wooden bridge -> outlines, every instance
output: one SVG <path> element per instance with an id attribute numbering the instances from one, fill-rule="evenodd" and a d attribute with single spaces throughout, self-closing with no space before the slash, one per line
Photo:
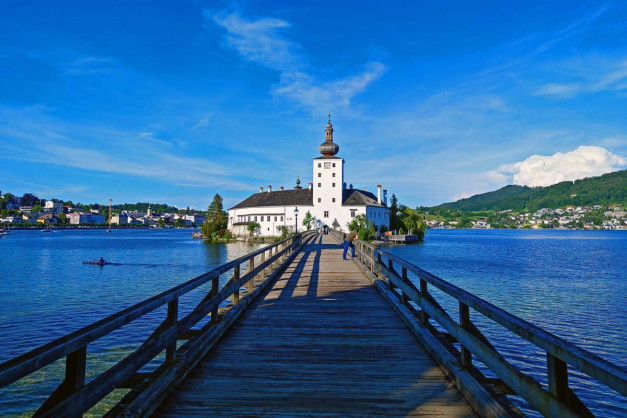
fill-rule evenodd
<path id="1" fill-rule="evenodd" d="M 568 386 L 568 364 L 626 397 L 627 393 L 626 371 L 482 300 L 396 256 L 360 242 L 355 261 L 343 260 L 338 236 L 309 234 L 297 235 L 231 262 L 105 319 L 0 365 L 0 388 L 17 381 L 65 356 L 65 379 L 36 412 L 37 416 L 80 416 L 107 395 L 124 388 L 128 391 L 106 415 L 110 416 L 251 415 L 367 415 L 512 416 L 520 412 L 509 404 L 507 394 L 518 394 L 545 416 L 592 416 L 590 411 Z M 164 320 L 139 348 L 110 368 L 86 382 L 86 358 L 89 344 L 167 304 Z M 547 352 L 547 388 L 510 364 L 477 328 L 470 317 L 471 308 L 474 315 L 483 315 Z M 455 321 L 431 295 L 431 285 L 459 301 L 459 321 Z M 210 284 L 210 288 L 190 312 L 179 316 L 179 299 Z M 142 371 L 146 364 L 165 352 L 162 363 L 152 372 Z M 474 365 L 478 360 L 499 377 L 488 379 Z M 409 273 L 418 279 L 419 287 L 410 282 Z"/>

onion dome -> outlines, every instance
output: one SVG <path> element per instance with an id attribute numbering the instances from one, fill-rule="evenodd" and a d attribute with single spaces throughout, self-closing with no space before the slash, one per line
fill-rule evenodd
<path id="1" fill-rule="evenodd" d="M 300 184 L 301 183 L 298 177 L 296 181 L 296 187 L 295 185 L 294 189 L 302 189 L 302 186 L 301 188 Z"/>
<path id="2" fill-rule="evenodd" d="M 339 151 L 339 146 L 333 142 L 333 128 L 330 119 L 330 113 L 329 116 L 329 120 L 326 127 L 325 132 L 326 133 L 325 138 L 325 142 L 322 143 L 319 148 L 321 154 L 325 156 L 332 156 L 336 155 Z"/>

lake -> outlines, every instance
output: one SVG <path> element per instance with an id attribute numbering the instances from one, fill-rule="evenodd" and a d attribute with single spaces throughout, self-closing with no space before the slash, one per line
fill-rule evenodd
<path id="1" fill-rule="evenodd" d="M 218 265 L 259 248 L 259 243 L 206 244 L 191 238 L 191 230 L 113 230 L 110 234 L 100 230 L 59 230 L 54 232 L 18 231 L 0 241 L 0 363 L 199 275 Z M 391 251 L 412 261 L 421 267 L 547 330 L 624 367 L 627 363 L 625 358 L 627 317 L 624 310 L 627 291 L 627 231 L 429 230 L 424 243 L 391 247 Z M 64 364 L 60 361 L 7 388 L 0 390 L 0 415 L 17 415 L 25 410 L 31 414 L 60 380 Z M 139 344 L 164 316 L 162 310 L 157 312 L 88 347 L 88 380 L 98 368 L 109 367 Z M 493 342 L 506 358 L 530 373 L 540 376 L 546 365 L 545 355 L 514 336 L 498 332 L 499 328 L 475 317 L 485 334 L 496 336 Z M 572 383 L 576 392 L 593 404 L 594 412 L 602 416 L 622 416 L 627 409 L 626 401 L 618 394 L 608 394 L 596 385 L 579 381 L 575 376 Z M 206 284 L 180 303 L 181 316 L 210 289 Z M 102 257 L 117 264 L 102 267 L 82 263 Z M 112 396 L 91 412 L 97 416 L 118 398 Z M 442 303 L 456 317 L 456 303 Z M 518 401 L 517 405 L 527 412 L 524 402 Z"/>

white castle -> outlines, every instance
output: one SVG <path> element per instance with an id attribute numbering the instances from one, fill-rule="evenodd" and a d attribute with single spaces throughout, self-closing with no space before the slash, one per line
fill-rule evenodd
<path id="1" fill-rule="evenodd" d="M 377 196 L 365 190 L 353 189 L 352 184 L 347 187 L 344 177 L 344 159 L 337 157 L 339 146 L 333 142 L 333 128 L 329 117 L 329 121 L 326 127 L 326 138 L 319 148 L 322 156 L 313 159 L 313 180 L 306 189 L 302 188 L 298 178 L 294 189 L 288 190 L 281 189 L 273 191 L 270 185 L 265 192 L 262 186 L 259 191 L 228 210 L 228 226 L 230 231 L 236 235 L 248 235 L 247 226 L 250 222 L 256 222 L 260 225 L 259 236 L 280 236 L 277 227 L 284 225 L 292 229 L 305 230 L 302 221 L 308 211 L 317 219 L 313 228 L 319 228 L 325 225 L 332 229 L 347 231 L 347 224 L 358 215 L 363 214 L 379 228 L 382 224 L 389 228 L 390 214 L 387 205 L 387 190 L 381 190 L 381 185 L 377 185 Z"/>

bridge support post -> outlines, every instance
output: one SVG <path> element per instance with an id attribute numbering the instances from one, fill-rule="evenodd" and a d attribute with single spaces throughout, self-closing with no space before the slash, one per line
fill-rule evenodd
<path id="1" fill-rule="evenodd" d="M 467 331 L 472 332 L 470 329 L 470 314 L 468 305 L 461 302 L 459 303 L 460 326 Z M 461 349 L 461 364 L 462 368 L 467 370 L 471 368 L 472 362 L 471 352 L 466 348 L 462 344 Z"/>
<path id="2" fill-rule="evenodd" d="M 178 319 L 178 297 L 169 302 L 168 305 L 166 322 L 168 327 L 175 325 Z M 177 344 L 175 339 L 174 343 L 166 347 L 166 352 L 165 363 L 170 364 L 174 362 L 176 356 L 176 352 Z"/>
<path id="3" fill-rule="evenodd" d="M 388 268 L 391 273 L 393 273 L 394 272 L 393 261 L 392 259 L 388 259 Z M 392 283 L 391 277 L 388 277 L 388 288 L 391 290 L 395 289 L 394 288 L 393 281 Z"/>

